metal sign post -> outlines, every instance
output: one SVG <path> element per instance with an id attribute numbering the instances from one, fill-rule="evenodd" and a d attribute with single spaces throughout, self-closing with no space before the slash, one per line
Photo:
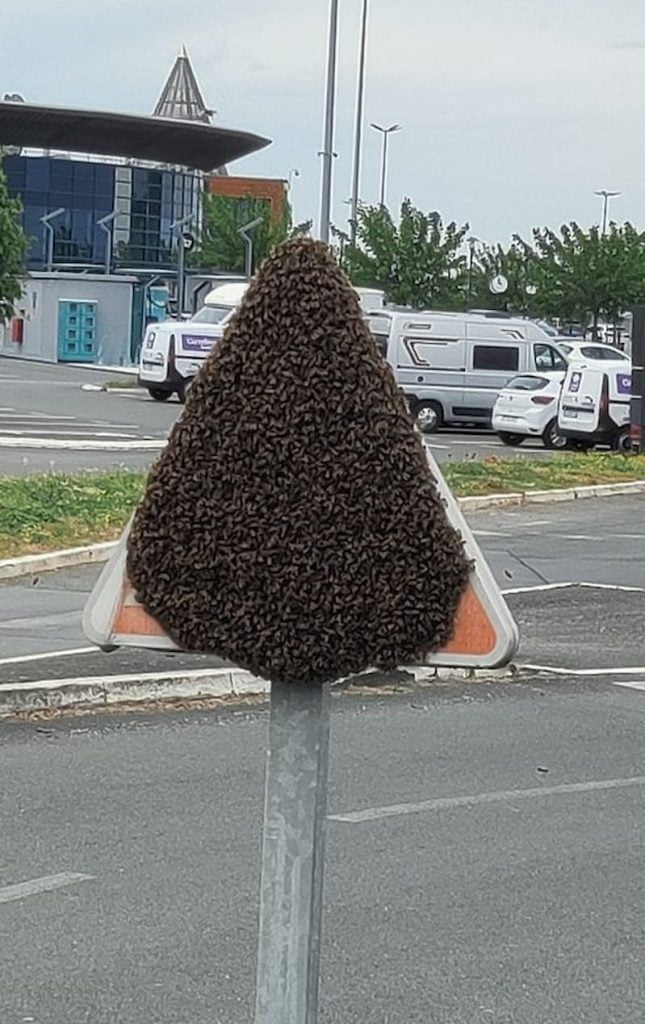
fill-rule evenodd
<path id="1" fill-rule="evenodd" d="M 295 686 L 291 684 L 272 683 L 269 745 L 267 757 L 255 1024 L 316 1024 L 317 1019 L 328 767 L 330 686 Z"/>

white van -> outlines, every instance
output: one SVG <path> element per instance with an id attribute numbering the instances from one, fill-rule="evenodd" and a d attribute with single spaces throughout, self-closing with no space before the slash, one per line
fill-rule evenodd
<path id="1" fill-rule="evenodd" d="M 152 398 L 158 401 L 167 401 L 175 392 L 183 403 L 194 379 L 216 342 L 221 339 L 225 328 L 242 298 L 249 282 L 230 282 L 213 288 L 206 296 L 204 306 L 189 320 L 171 320 L 149 325 L 146 331 L 140 355 L 139 368 L 139 384 L 147 389 Z"/>
<path id="2" fill-rule="evenodd" d="M 558 428 L 562 435 L 587 447 L 597 444 L 608 444 L 617 451 L 626 452 L 630 450 L 631 366 L 621 360 L 614 363 L 571 364 L 566 374 L 561 393 L 558 411 Z"/>
<path id="3" fill-rule="evenodd" d="M 534 322 L 522 319 L 486 317 L 478 314 L 435 312 L 417 313 L 385 310 L 368 314 L 367 321 L 384 356 L 392 366 L 397 382 L 407 397 L 411 412 L 424 434 L 436 431 L 443 424 L 471 423 L 486 426 L 491 424 L 493 407 L 501 389 L 517 374 L 566 370 L 567 362 L 554 341 Z"/>
<path id="4" fill-rule="evenodd" d="M 222 322 L 214 324 L 172 320 L 148 325 L 140 355 L 138 381 L 156 401 L 166 401 L 175 393 L 181 402 L 185 401 L 193 381 L 214 345 L 221 338 L 223 331 Z"/>

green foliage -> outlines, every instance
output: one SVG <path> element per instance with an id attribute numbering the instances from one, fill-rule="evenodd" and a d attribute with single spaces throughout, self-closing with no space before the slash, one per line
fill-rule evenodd
<path id="1" fill-rule="evenodd" d="M 596 226 L 586 231 L 574 222 L 561 226 L 559 234 L 549 229 L 535 229 L 533 250 L 539 273 L 537 300 L 540 309 L 546 313 L 585 322 L 590 319 L 595 325 L 601 315 L 614 320 L 627 307 L 645 298 L 645 236 L 628 223 L 620 226 L 612 223 L 604 236 Z"/>
<path id="2" fill-rule="evenodd" d="M 481 308 L 503 310 L 520 313 L 532 313 L 536 300 L 530 296 L 530 288 L 535 288 L 537 274 L 534 257 L 530 249 L 519 239 L 515 239 L 506 250 L 502 245 L 477 247 L 472 247 L 472 267 L 469 260 L 469 268 L 466 278 L 466 308 Z M 490 291 L 490 280 L 502 274 L 508 282 L 508 290 L 499 296 Z"/>
<path id="3" fill-rule="evenodd" d="M 458 462 L 447 461 L 442 467 L 448 482 L 456 495 L 461 496 L 534 491 L 645 479 L 645 456 L 623 455 L 595 452 L 587 454 L 576 454 L 564 452 L 542 459 L 530 459 L 526 457 L 470 459 Z"/>
<path id="4" fill-rule="evenodd" d="M 143 489 L 144 477 L 139 473 L 120 471 L 109 473 L 87 473 L 74 475 L 56 474 L 17 478 L 3 477 L 0 488 L 0 557 L 41 549 L 49 549 L 73 546 L 90 541 L 111 539 L 119 534 L 136 505 Z"/>
<path id="5" fill-rule="evenodd" d="M 628 223 L 621 225 L 612 223 L 604 236 L 596 225 L 586 230 L 574 222 L 562 226 L 558 233 L 548 228 L 534 229 L 532 245 L 516 235 L 509 247 L 483 247 L 475 251 L 470 282 L 471 306 L 490 308 L 596 324 L 601 316 L 613 321 L 630 306 L 645 299 L 645 236 Z M 508 280 L 508 290 L 502 295 L 491 295 L 488 282 L 497 274 L 503 274 Z"/>
<path id="6" fill-rule="evenodd" d="M 466 256 L 460 252 L 469 225 L 458 227 L 453 221 L 445 226 L 438 212 L 424 213 L 414 207 L 408 198 L 402 203 L 398 225 L 385 206 L 363 206 L 359 208 L 356 246 L 351 245 L 346 235 L 340 232 L 335 233 L 340 244 L 342 264 L 355 284 L 383 289 L 389 302 L 420 308 L 457 308 L 461 301 L 461 281 L 466 265 Z"/>
<path id="7" fill-rule="evenodd" d="M 19 199 L 12 199 L 9 195 L 4 174 L 0 166 L 0 324 L 12 317 L 15 302 L 21 295 L 21 277 L 24 272 L 24 261 L 27 240 L 18 221 L 21 211 L 21 205 Z"/>
<path id="8" fill-rule="evenodd" d="M 311 222 L 293 226 L 290 205 L 286 201 L 280 219 L 272 224 L 269 200 L 249 196 L 245 197 L 234 197 L 215 195 L 205 195 L 203 203 L 203 226 L 195 252 L 191 256 L 191 264 L 219 270 L 243 274 L 245 270 L 245 244 L 238 230 L 258 217 L 263 221 L 250 233 L 253 240 L 253 270 L 257 268 L 277 244 L 297 234 L 307 233 L 311 226 Z"/>

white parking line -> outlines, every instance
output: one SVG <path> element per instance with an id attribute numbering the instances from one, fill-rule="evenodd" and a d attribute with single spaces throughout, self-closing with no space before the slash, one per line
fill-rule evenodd
<path id="1" fill-rule="evenodd" d="M 591 677 L 645 674 L 645 666 L 640 666 L 628 667 L 630 666 L 581 669 L 576 669 L 559 666 L 551 666 L 535 664 L 520 663 L 517 666 L 519 670 L 528 671 L 541 672 L 556 675 L 576 677 Z"/>
<path id="2" fill-rule="evenodd" d="M 631 593 L 645 593 L 645 587 L 577 581 L 568 581 L 566 582 L 542 584 L 531 585 L 513 588 L 506 588 L 501 591 L 504 596 L 508 595 L 544 591 L 567 589 L 577 587 L 589 589 L 607 590 Z"/>
<path id="3" fill-rule="evenodd" d="M 93 880 L 95 876 L 79 873 L 67 872 L 56 874 L 0 888 L 0 903 L 8 902 L 23 899 L 30 896 L 54 890 L 84 881 Z"/>
<path id="4" fill-rule="evenodd" d="M 617 680 L 613 685 L 639 690 L 645 690 L 645 681 L 629 680 Z"/>
<path id="5" fill-rule="evenodd" d="M 357 823 L 390 817 L 501 802 L 547 797 L 560 795 L 645 786 L 645 776 L 614 779 L 565 784 L 550 787 L 490 792 L 467 796 L 438 798 L 414 803 L 406 803 L 370 808 L 364 810 L 329 816 L 330 820 L 346 823 Z"/>
<path id="6" fill-rule="evenodd" d="M 94 653 L 98 653 L 98 648 L 94 647 L 80 647 L 80 648 L 50 651 L 40 653 L 9 657 L 0 659 L 0 665 L 5 665 L 23 663 L 32 661 L 45 660 L 68 656 L 74 656 L 79 654 Z"/>

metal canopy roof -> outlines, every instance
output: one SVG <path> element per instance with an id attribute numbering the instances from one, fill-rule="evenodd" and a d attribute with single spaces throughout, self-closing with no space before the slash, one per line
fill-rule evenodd
<path id="1" fill-rule="evenodd" d="M 0 146 L 32 147 L 122 157 L 176 165 L 209 171 L 265 147 L 271 140 L 250 133 L 221 128 L 202 123 L 155 117 L 51 107 L 13 102 L 0 102 Z"/>

